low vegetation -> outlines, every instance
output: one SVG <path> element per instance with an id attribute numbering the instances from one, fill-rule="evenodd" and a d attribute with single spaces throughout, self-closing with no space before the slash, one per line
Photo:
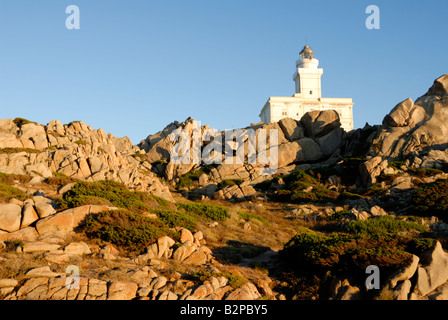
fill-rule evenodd
<path id="1" fill-rule="evenodd" d="M 138 213 L 126 210 L 116 210 L 112 211 L 105 211 L 87 216 L 84 224 L 82 230 L 90 239 L 98 239 L 112 243 L 120 247 L 133 252 L 140 252 L 144 250 L 146 246 L 152 243 L 159 237 L 166 235 L 174 237 L 174 232 L 170 230 L 167 224 L 162 220 L 150 218 Z"/>
<path id="2" fill-rule="evenodd" d="M 73 142 L 76 144 L 79 145 L 89 145 L 90 143 L 84 140 L 77 140 Z"/>
<path id="3" fill-rule="evenodd" d="M 391 272 L 404 266 L 411 260 L 411 254 L 420 254 L 434 245 L 435 240 L 418 236 L 428 231 L 427 227 L 411 218 L 407 220 L 390 216 L 383 216 L 373 219 L 353 221 L 346 225 L 343 232 L 336 232 L 325 234 L 303 227 L 297 229 L 297 234 L 286 243 L 280 254 L 281 259 L 286 263 L 287 267 L 285 272 L 289 279 L 294 278 L 293 274 L 299 279 L 296 284 L 305 292 L 316 284 L 315 278 L 322 279 L 329 273 L 333 276 L 346 276 L 349 269 L 352 276 L 357 275 L 362 278 L 365 268 L 370 265 L 377 265 L 385 276 Z M 322 281 L 317 281 L 320 287 L 324 287 Z"/>
<path id="4" fill-rule="evenodd" d="M 190 272 L 187 276 L 189 280 L 193 281 L 199 284 L 204 282 L 210 280 L 211 277 L 218 277 L 223 276 L 228 279 L 228 281 L 227 285 L 228 285 L 234 288 L 238 288 L 242 286 L 249 281 L 248 279 L 243 276 L 235 274 L 236 273 L 228 272 L 214 273 L 201 270 L 200 271 L 196 271 Z"/>
<path id="5" fill-rule="evenodd" d="M 179 178 L 179 181 L 176 187 L 179 190 L 185 189 L 189 188 L 193 186 L 198 183 L 199 178 L 204 172 L 200 169 L 196 170 L 194 170 L 187 173 L 183 175 Z"/>
<path id="6" fill-rule="evenodd" d="M 434 182 L 426 184 L 421 184 L 415 191 L 412 198 L 412 202 L 415 210 L 415 214 L 426 216 L 433 215 L 443 217 L 448 213 L 448 180 L 444 179 L 439 179 Z"/>
<path id="7" fill-rule="evenodd" d="M 41 151 L 37 149 L 25 148 L 0 148 L 0 154 L 13 154 L 23 152 L 29 153 L 33 153 L 37 154 L 41 152 Z"/>
<path id="8" fill-rule="evenodd" d="M 329 189 L 319 182 L 317 178 L 310 175 L 303 170 L 297 170 L 283 177 L 283 180 L 285 184 L 285 188 L 278 193 L 280 201 L 281 200 L 294 203 L 315 202 L 325 202 L 329 201 L 333 202 L 338 199 L 339 193 Z"/>
<path id="9" fill-rule="evenodd" d="M 65 185 L 69 183 L 76 182 L 79 180 L 71 177 L 70 177 L 63 173 L 59 172 L 52 172 L 52 177 L 46 178 L 42 181 L 50 185 L 62 186 Z"/>
<path id="10" fill-rule="evenodd" d="M 20 128 L 23 125 L 31 123 L 37 123 L 23 118 L 18 117 L 14 119 L 13 122 L 14 123 Z"/>
<path id="11" fill-rule="evenodd" d="M 110 204 L 117 207 L 127 209 L 138 212 L 150 211 L 154 208 L 158 208 L 159 206 L 155 196 L 142 192 L 132 191 L 128 190 L 124 184 L 109 180 L 103 180 L 105 181 L 93 182 L 78 182 L 68 191 L 63 194 L 62 198 L 59 202 L 59 206 L 62 208 L 71 208 L 82 205 L 89 204 Z"/>
<path id="12" fill-rule="evenodd" d="M 229 217 L 229 208 L 222 206 L 204 203 L 180 203 L 174 204 L 164 199 L 142 192 L 128 190 L 123 184 L 109 180 L 96 182 L 76 182 L 72 188 L 63 194 L 62 198 L 58 203 L 61 209 L 75 207 L 87 204 L 98 204 L 114 206 L 119 210 L 107 211 L 88 216 L 83 227 L 79 230 L 85 233 L 89 238 L 110 242 L 128 251 L 140 251 L 157 238 L 163 235 L 176 236 L 172 228 L 181 227 L 194 231 L 199 221 L 223 221 Z M 150 218 L 147 214 L 155 214 L 157 219 Z"/>
<path id="13" fill-rule="evenodd" d="M 242 184 L 245 181 L 242 179 L 225 179 L 220 182 L 219 182 L 217 186 L 219 191 L 220 190 L 230 186 L 238 185 L 238 186 Z"/>
<path id="14" fill-rule="evenodd" d="M 208 220 L 219 221 L 223 221 L 229 217 L 229 208 L 222 206 L 203 203 L 177 203 L 176 205 L 178 209 L 182 210 L 182 211 L 190 213 L 200 217 L 206 218 Z"/>

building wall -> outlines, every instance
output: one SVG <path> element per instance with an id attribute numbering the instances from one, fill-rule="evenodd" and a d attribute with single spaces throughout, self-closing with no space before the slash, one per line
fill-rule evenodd
<path id="1" fill-rule="evenodd" d="M 318 110 L 334 110 L 339 113 L 342 128 L 346 131 L 353 130 L 352 99 L 346 98 L 333 98 L 311 99 L 296 97 L 270 97 L 270 98 L 262 110 L 260 114 L 261 121 L 266 123 L 279 121 L 283 118 L 290 117 L 299 121 L 306 112 Z"/>
<path id="2" fill-rule="evenodd" d="M 295 74 L 293 78 L 296 84 L 296 93 L 301 93 L 305 97 L 312 98 L 316 98 L 316 99 L 321 97 L 321 77 L 324 69 L 311 69 L 299 68 Z"/>

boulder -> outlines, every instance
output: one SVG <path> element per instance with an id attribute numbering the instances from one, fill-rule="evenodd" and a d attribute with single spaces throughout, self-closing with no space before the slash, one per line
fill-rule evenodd
<path id="1" fill-rule="evenodd" d="M 288 165 L 295 162 L 300 162 L 315 161 L 321 159 L 324 155 L 321 150 L 319 146 L 313 139 L 309 138 L 303 138 L 296 141 L 290 142 L 283 144 L 278 147 L 278 168 L 289 166 Z"/>
<path id="2" fill-rule="evenodd" d="M 28 271 L 25 275 L 26 278 L 55 278 L 61 276 L 61 274 L 51 271 L 49 266 L 42 266 L 44 267 L 40 267 L 34 268 Z"/>
<path id="3" fill-rule="evenodd" d="M 329 156 L 331 155 L 341 146 L 344 130 L 343 128 L 336 128 L 325 135 L 318 138 L 317 137 L 317 142 L 324 156 Z"/>
<path id="4" fill-rule="evenodd" d="M 110 300 L 130 300 L 136 297 L 137 289 L 138 289 L 138 285 L 132 282 L 118 281 L 114 281 L 110 283 L 108 290 L 108 295 L 107 299 Z"/>
<path id="5" fill-rule="evenodd" d="M 345 280 L 338 280 L 333 290 L 332 298 L 336 300 L 359 300 L 361 297 L 361 291 L 357 286 L 353 286 L 349 281 L 348 279 L 343 279 Z"/>
<path id="6" fill-rule="evenodd" d="M 23 144 L 24 148 L 29 148 L 41 150 L 48 148 L 48 142 L 47 137 L 44 126 L 34 123 L 30 123 L 26 124 L 23 124 L 20 129 L 21 131 L 20 139 Z"/>
<path id="7" fill-rule="evenodd" d="M 22 209 L 22 217 L 21 228 L 24 228 L 28 226 L 39 219 L 39 216 L 34 208 L 33 204 L 30 202 L 26 202 L 28 203 L 25 203 Z"/>
<path id="8" fill-rule="evenodd" d="M 388 163 L 387 159 L 382 160 L 384 159 L 382 157 L 378 156 L 376 156 L 364 162 L 359 166 L 359 170 L 363 183 L 366 185 L 372 184 L 376 182 L 376 177 L 387 167 Z"/>
<path id="9" fill-rule="evenodd" d="M 255 285 L 249 282 L 245 284 L 241 287 L 237 289 L 236 289 L 227 296 L 225 300 L 256 300 L 260 298 L 261 296 L 257 289 Z"/>
<path id="10" fill-rule="evenodd" d="M 187 241 L 194 242 L 194 238 L 192 233 L 188 229 L 182 228 L 181 230 L 180 241 L 181 243 L 185 243 Z"/>
<path id="11" fill-rule="evenodd" d="M 37 164 L 32 164 L 25 166 L 26 173 L 34 177 L 36 175 L 44 178 L 48 178 L 52 177 L 52 173 L 50 169 L 43 163 L 35 163 Z"/>
<path id="12" fill-rule="evenodd" d="M 373 216 L 380 216 L 387 215 L 387 212 L 383 209 L 377 205 L 370 207 L 370 214 Z"/>
<path id="13" fill-rule="evenodd" d="M 194 265 L 201 265 L 206 263 L 207 261 L 207 256 L 204 251 L 199 249 L 190 254 L 190 255 L 183 260 L 184 263 Z"/>
<path id="14" fill-rule="evenodd" d="M 157 239 L 158 251 L 157 255 L 159 258 L 163 256 L 165 256 L 169 257 L 166 253 L 175 243 L 175 241 L 171 238 L 167 236 L 163 236 Z"/>
<path id="15" fill-rule="evenodd" d="M 393 292 L 394 300 L 408 300 L 408 296 L 412 286 L 412 284 L 410 280 L 406 280 L 396 286 L 392 292 Z"/>
<path id="16" fill-rule="evenodd" d="M 285 137 L 288 141 L 294 141 L 300 139 L 304 137 L 304 130 L 299 121 L 297 121 L 291 118 L 282 118 L 278 123 Z"/>
<path id="17" fill-rule="evenodd" d="M 187 240 L 184 244 L 175 250 L 172 256 L 172 258 L 178 261 L 182 261 L 184 260 L 195 251 L 196 251 L 197 247 L 197 246 L 192 243 L 193 242 Z"/>
<path id="18" fill-rule="evenodd" d="M 43 218 L 47 217 L 56 213 L 56 211 L 52 203 L 48 202 L 35 202 L 35 204 L 34 206 L 40 218 Z"/>
<path id="19" fill-rule="evenodd" d="M 396 287 L 398 282 L 401 281 L 405 281 L 411 279 L 411 278 L 415 273 L 418 267 L 419 260 L 420 260 L 418 256 L 414 255 L 412 255 L 412 259 L 410 263 L 402 269 L 398 270 L 390 276 L 390 278 L 388 281 L 391 287 L 394 288 Z"/>
<path id="20" fill-rule="evenodd" d="M 14 279 L 4 278 L 2 279 L 0 279 L 0 288 L 15 287 L 18 283 L 18 281 Z"/>
<path id="21" fill-rule="evenodd" d="M 108 206 L 98 205 L 85 205 L 60 212 L 37 221 L 36 226 L 37 231 L 41 237 L 56 236 L 65 237 L 84 220 L 87 215 L 93 213 L 97 213 L 103 211 L 115 210 L 117 208 Z"/>
<path id="22" fill-rule="evenodd" d="M 443 97 L 448 95 L 448 74 L 445 74 L 434 81 L 433 85 L 428 91 L 425 95 L 430 96 L 438 96 Z"/>
<path id="23" fill-rule="evenodd" d="M 413 291 L 414 294 L 420 296 L 425 296 L 434 290 L 448 281 L 448 254 L 443 250 L 441 245 L 439 241 L 437 241 L 435 246 L 432 250 L 421 257 L 423 267 L 422 265 L 417 268 L 417 282 Z"/>
<path id="24" fill-rule="evenodd" d="M 36 241 L 39 236 L 39 235 L 34 227 L 26 227 L 19 230 L 10 233 L 6 232 L 2 233 L 1 229 L 0 232 L 0 241 L 10 241 L 14 240 L 27 241 Z"/>
<path id="25" fill-rule="evenodd" d="M 92 253 L 88 245 L 84 242 L 76 242 L 78 243 L 73 242 L 64 247 L 64 252 L 68 254 L 83 255 Z"/>
<path id="26" fill-rule="evenodd" d="M 0 230 L 9 232 L 13 232 L 19 230 L 21 222 L 21 217 L 22 217 L 21 213 L 22 209 L 19 205 L 15 204 L 0 204 Z"/>
<path id="27" fill-rule="evenodd" d="M 414 102 L 410 97 L 395 106 L 390 112 L 383 120 L 383 126 L 387 128 L 392 127 L 401 127 L 408 126 L 412 127 L 423 121 L 425 116 L 425 112 L 423 108 L 419 106 L 414 106 Z"/>
<path id="28" fill-rule="evenodd" d="M 157 290 L 161 288 L 166 285 L 167 281 L 167 278 L 163 276 L 160 276 L 156 277 L 151 280 L 150 287 L 151 288 L 155 290 Z"/>
<path id="29" fill-rule="evenodd" d="M 382 128 L 373 140 L 369 152 L 369 156 L 373 157 L 380 156 L 384 158 L 401 158 L 411 155 L 420 157 L 420 153 L 423 155 L 432 149 L 445 149 L 448 142 L 448 115 L 446 111 L 448 107 L 448 101 L 445 92 L 447 84 L 448 75 L 444 75 L 434 81 L 433 85 L 426 94 L 420 97 L 413 103 L 411 99 L 407 99 L 397 104 L 384 119 Z"/>
<path id="30" fill-rule="evenodd" d="M 324 155 L 323 154 L 319 146 L 313 139 L 307 138 L 303 138 L 297 141 L 301 149 L 298 153 L 297 156 L 297 160 L 301 162 L 316 161 L 322 159 Z"/>
<path id="31" fill-rule="evenodd" d="M 311 111 L 304 114 L 300 121 L 305 130 L 305 136 L 311 138 L 317 138 L 321 137 L 325 135 L 331 131 L 341 126 L 339 115 L 335 110 L 325 110 L 321 111 Z"/>
<path id="32" fill-rule="evenodd" d="M 44 242 L 32 242 L 24 244 L 23 248 L 23 252 L 30 253 L 39 252 L 52 251 L 56 250 L 60 248 L 60 246 L 61 245 Z"/>

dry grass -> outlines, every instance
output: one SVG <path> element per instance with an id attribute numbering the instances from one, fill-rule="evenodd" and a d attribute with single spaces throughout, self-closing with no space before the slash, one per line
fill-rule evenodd
<path id="1" fill-rule="evenodd" d="M 7 252 L 0 255 L 7 260 L 0 263 L 0 278 L 13 278 L 19 281 L 23 279 L 26 273 L 30 270 L 37 267 L 41 267 L 47 265 L 47 261 L 44 259 L 42 254 L 35 254 Z"/>

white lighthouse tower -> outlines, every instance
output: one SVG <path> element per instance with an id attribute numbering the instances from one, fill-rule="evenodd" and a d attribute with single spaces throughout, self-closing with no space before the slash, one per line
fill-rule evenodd
<path id="1" fill-rule="evenodd" d="M 299 58 L 296 62 L 296 66 L 297 70 L 294 74 L 293 79 L 295 82 L 295 90 L 296 94 L 301 94 L 304 96 L 316 98 L 321 98 L 321 77 L 323 73 L 323 69 L 318 67 L 319 63 L 318 59 L 314 58 L 314 53 L 307 44 L 300 53 Z"/>
<path id="2" fill-rule="evenodd" d="M 295 94 L 291 97 L 270 97 L 259 114 L 261 121 L 267 123 L 272 122 L 276 122 L 283 118 L 290 117 L 299 121 L 306 112 L 318 110 L 327 110 L 331 109 L 337 111 L 340 117 L 341 125 L 344 130 L 349 131 L 353 129 L 353 118 L 352 109 L 353 103 L 351 98 L 322 98 L 321 79 L 323 72 L 323 68 L 318 68 L 319 64 L 319 60 L 314 57 L 314 52 L 307 44 L 299 54 L 299 58 L 296 62 L 296 70 L 293 77 L 295 84 Z"/>

